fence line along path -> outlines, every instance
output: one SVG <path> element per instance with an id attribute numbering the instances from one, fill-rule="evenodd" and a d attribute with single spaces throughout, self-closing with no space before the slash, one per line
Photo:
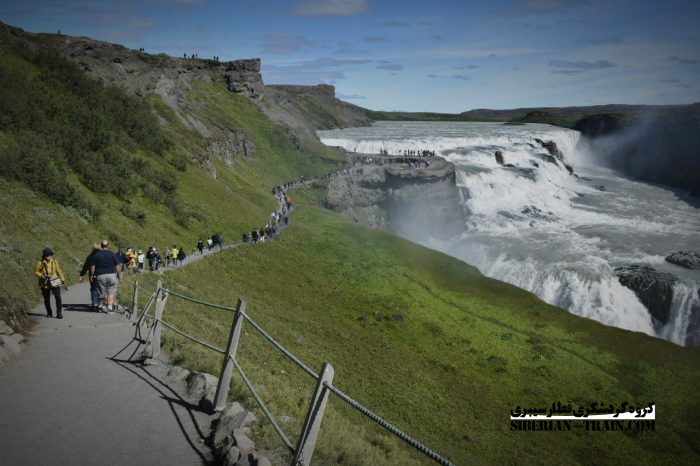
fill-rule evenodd
<path id="1" fill-rule="evenodd" d="M 213 304 L 178 293 L 163 287 L 163 283 L 159 280 L 155 292 L 149 293 L 138 285 L 138 281 L 134 283 L 134 301 L 131 308 L 135 310 L 131 317 L 135 320 L 138 335 L 143 321 L 149 318 L 148 314 L 155 301 L 150 336 L 151 345 L 150 352 L 154 358 L 161 353 L 161 333 L 164 326 L 182 336 L 222 355 L 223 359 L 216 391 L 212 406 L 215 410 L 220 411 L 226 406 L 233 368 L 235 368 L 263 412 L 293 456 L 292 466 L 302 466 L 311 464 L 311 460 L 320 430 L 329 395 L 333 394 L 385 429 L 434 461 L 442 465 L 453 466 L 451 462 L 380 417 L 332 385 L 334 374 L 333 367 L 327 362 L 323 364 L 318 374 L 314 372 L 279 343 L 253 320 L 246 312 L 246 302 L 239 299 L 236 308 Z M 275 347 L 316 381 L 316 387 L 312 395 L 305 421 L 298 442 L 294 445 L 277 423 L 256 391 L 236 359 L 237 350 L 244 321 L 246 321 Z M 170 296 L 183 300 L 233 313 L 233 320 L 226 350 L 217 348 L 173 326 L 165 320 L 165 306 Z M 138 298 L 140 289 L 149 295 L 148 302 L 139 315 Z"/>

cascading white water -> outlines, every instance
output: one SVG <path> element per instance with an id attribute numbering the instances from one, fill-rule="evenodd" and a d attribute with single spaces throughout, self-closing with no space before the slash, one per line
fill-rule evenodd
<path id="1" fill-rule="evenodd" d="M 498 123 L 380 122 L 373 127 L 319 132 L 320 139 L 329 146 L 340 146 L 350 152 L 377 154 L 385 150 L 391 155 L 403 155 L 407 151 L 433 151 L 455 164 L 463 202 L 470 213 L 464 232 L 447 242 L 428 237 L 419 239 L 422 244 L 447 253 L 476 266 L 486 275 L 511 283 L 535 293 L 545 301 L 606 324 L 658 336 L 684 345 L 692 307 L 700 308 L 697 290 L 700 285 L 700 271 L 689 271 L 663 261 L 666 254 L 681 250 L 700 250 L 700 209 L 680 200 L 682 194 L 671 189 L 633 181 L 594 165 L 585 152 L 577 149 L 580 133 L 545 125 L 508 126 Z M 642 264 L 679 276 L 680 280 L 675 286 L 670 321 L 661 328 L 655 328 L 648 311 L 633 292 L 620 284 L 614 273 L 616 266 Z M 555 141 L 565 161 L 554 161 L 536 140 Z M 572 165 L 577 175 L 589 177 L 580 179 L 570 174 L 564 163 Z M 502 151 L 505 167 L 499 164 L 493 154 Z M 407 231 L 398 231 L 402 235 L 416 238 Z"/>

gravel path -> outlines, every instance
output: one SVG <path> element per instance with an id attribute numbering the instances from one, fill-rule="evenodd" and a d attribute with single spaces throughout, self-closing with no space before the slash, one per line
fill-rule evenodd
<path id="1" fill-rule="evenodd" d="M 30 335 L 25 352 L 8 363 L 0 375 L 0 465 L 132 465 L 143 464 L 194 465 L 208 462 L 208 448 L 199 440 L 210 432 L 210 419 L 184 396 L 184 383 L 169 379 L 166 366 L 145 366 L 129 361 L 139 345 L 134 338 L 134 327 L 119 313 L 111 315 L 89 311 L 89 285 L 85 282 L 63 291 L 64 319 L 46 318 L 42 304 L 29 315 L 35 316 L 36 324 Z"/>

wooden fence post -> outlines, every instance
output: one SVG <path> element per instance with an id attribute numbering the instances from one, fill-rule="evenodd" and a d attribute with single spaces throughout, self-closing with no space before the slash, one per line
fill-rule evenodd
<path id="1" fill-rule="evenodd" d="M 328 397 L 330 391 L 322 384 L 326 383 L 331 384 L 334 376 L 334 369 L 329 363 L 325 362 L 322 366 L 316 388 L 314 392 L 299 440 L 297 444 L 294 458 L 292 462 L 292 466 L 308 466 L 311 460 L 320 428 Z"/>
<path id="2" fill-rule="evenodd" d="M 242 324 L 244 320 L 243 316 L 246 306 L 246 302 L 239 298 L 238 301 L 224 358 L 214 401 L 214 407 L 215 411 L 222 411 L 226 405 L 227 398 L 230 387 L 230 383 L 233 366 L 233 361 L 235 358 L 241 330 Z"/>
<path id="3" fill-rule="evenodd" d="M 138 285 L 138 281 L 135 281 L 134 286 L 133 300 L 132 303 L 130 320 L 135 321 L 138 315 L 138 292 L 139 290 Z"/>
<path id="4" fill-rule="evenodd" d="M 162 326 L 160 322 L 163 312 L 164 302 L 162 290 L 162 281 L 158 279 L 156 294 L 156 304 L 152 343 L 152 352 L 151 357 L 155 357 L 160 354 L 161 346 L 161 334 Z"/>

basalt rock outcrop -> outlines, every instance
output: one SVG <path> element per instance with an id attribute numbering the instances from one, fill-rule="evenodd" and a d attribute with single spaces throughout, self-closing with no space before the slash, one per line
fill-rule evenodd
<path id="1" fill-rule="evenodd" d="M 535 138 L 534 140 L 544 148 L 548 151 L 549 154 L 555 157 L 560 160 L 562 160 L 562 155 L 557 145 L 554 141 L 543 141 L 539 139 Z"/>
<path id="2" fill-rule="evenodd" d="M 372 126 L 373 122 L 362 108 L 335 98 L 335 86 L 322 84 L 313 86 L 277 85 L 265 85 L 266 93 L 265 100 L 275 105 L 260 106 L 261 110 L 272 120 L 292 129 L 298 137 L 318 139 L 315 132 L 318 130 L 368 126 Z"/>
<path id="3" fill-rule="evenodd" d="M 633 265 L 616 268 L 615 273 L 622 285 L 634 291 L 640 300 L 646 307 L 657 324 L 664 325 L 668 323 L 673 299 L 673 287 L 679 278 L 671 274 L 658 272 L 652 267 Z"/>
<path id="4" fill-rule="evenodd" d="M 440 159 L 434 159 L 429 168 L 405 169 L 399 163 L 391 163 L 383 166 L 371 165 L 364 165 L 362 175 L 337 178 L 329 183 L 329 207 L 358 222 L 372 228 L 394 232 L 406 238 L 417 240 L 428 237 L 449 238 L 463 230 L 465 222 L 465 214 L 460 203 L 459 191 L 455 184 L 455 168 L 453 164 Z"/>
<path id="5" fill-rule="evenodd" d="M 227 82 L 229 91 L 247 96 L 254 99 L 261 99 L 265 93 L 265 87 L 260 73 L 261 67 L 261 61 L 258 57 L 254 59 L 246 59 L 229 62 L 226 71 L 225 78 Z"/>
<path id="6" fill-rule="evenodd" d="M 691 251 L 684 252 L 675 252 L 671 254 L 665 258 L 666 261 L 689 269 L 700 269 L 700 256 L 697 252 Z"/>
<path id="7" fill-rule="evenodd" d="M 598 136 L 613 133 L 621 129 L 629 123 L 625 115 L 617 113 L 613 113 L 609 114 L 599 114 L 586 116 L 578 121 L 573 128 L 588 136 Z"/>

